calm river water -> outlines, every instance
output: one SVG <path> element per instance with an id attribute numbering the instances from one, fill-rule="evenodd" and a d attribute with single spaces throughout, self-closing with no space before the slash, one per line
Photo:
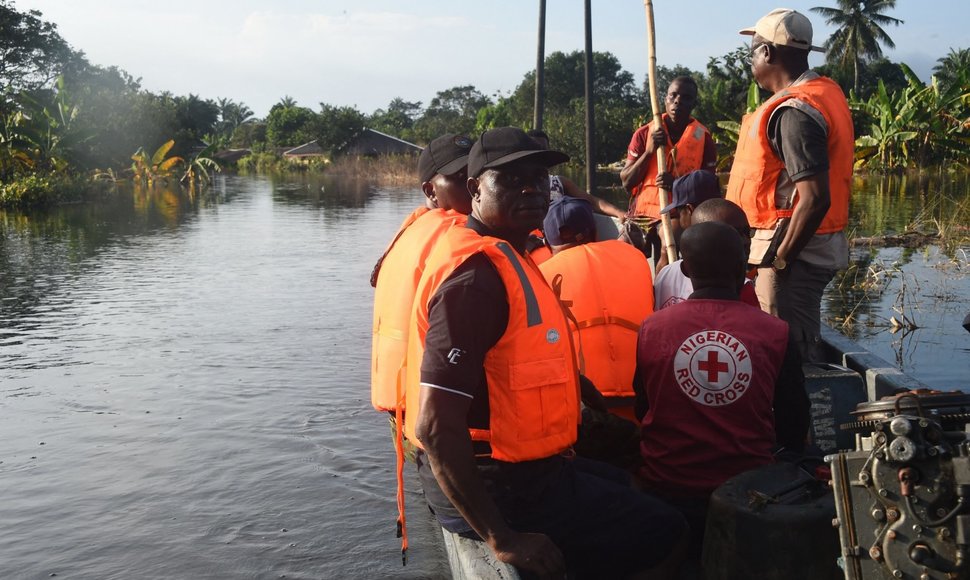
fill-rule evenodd
<path id="1" fill-rule="evenodd" d="M 446 575 L 447 563 L 428 512 L 415 485 L 409 484 L 410 561 L 403 569 L 395 530 L 393 455 L 387 418 L 369 408 L 370 269 L 404 216 L 416 205 L 415 193 L 326 185 L 327 191 L 265 180 L 222 177 L 206 200 L 191 201 L 169 193 L 59 209 L 46 216 L 0 216 L 0 579 L 99 579 L 434 578 Z"/>
<path id="2" fill-rule="evenodd" d="M 367 281 L 374 262 L 404 216 L 420 202 L 417 191 L 319 180 L 290 182 L 263 178 L 220 177 L 211 191 L 195 200 L 168 191 L 58 209 L 44 215 L 0 214 L 0 504 L 0 578 L 165 579 L 446 577 L 447 565 L 435 527 L 412 478 L 408 483 L 410 560 L 402 569 L 395 529 L 393 457 L 387 420 L 369 407 L 369 359 L 372 292 Z M 880 353 L 937 386 L 966 386 L 970 336 L 958 326 L 970 304 L 966 247 L 912 252 L 885 250 L 855 252 L 863 267 L 912 267 L 920 293 L 939 297 L 939 310 L 906 311 L 927 327 L 901 338 L 881 325 L 906 275 L 884 278 L 878 292 L 859 304 L 853 292 L 830 293 L 826 315 L 835 319 L 853 313 L 852 335 L 889 347 Z M 934 205 L 890 192 L 881 203 L 875 191 L 866 197 L 903 223 Z M 889 223 L 857 203 L 854 222 L 877 231 L 899 227 Z M 966 181 L 952 197 L 966 200 Z"/>

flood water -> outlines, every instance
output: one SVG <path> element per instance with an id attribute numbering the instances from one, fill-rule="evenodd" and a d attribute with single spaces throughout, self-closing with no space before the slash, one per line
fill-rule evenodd
<path id="1" fill-rule="evenodd" d="M 402 569 L 399 540 L 394 536 L 396 512 L 391 441 L 387 418 L 369 408 L 370 268 L 405 214 L 415 207 L 414 192 L 328 186 L 327 196 L 300 184 L 272 183 L 267 179 L 221 178 L 209 197 L 193 200 L 169 193 L 57 209 L 45 216 L 3 215 L 0 227 L 0 579 L 253 578 L 432 578 L 446 576 L 447 564 L 436 529 L 416 487 L 409 485 L 411 551 L 408 566 Z"/>
<path id="2" fill-rule="evenodd" d="M 831 325 L 898 368 L 936 389 L 970 391 L 970 333 L 961 326 L 964 318 L 970 314 L 970 242 L 970 179 L 931 175 L 856 178 L 850 218 L 851 237 L 875 237 L 918 230 L 946 230 L 942 242 L 913 248 L 855 246 L 850 253 L 851 267 L 839 275 L 826 291 L 822 317 Z M 893 329 L 893 319 L 904 324 L 911 322 L 912 328 Z"/>
<path id="3" fill-rule="evenodd" d="M 372 291 L 367 283 L 372 266 L 403 217 L 420 202 L 418 191 L 321 180 L 220 177 L 211 192 L 194 198 L 175 192 L 133 195 L 26 216 L 0 212 L 0 504 L 0 578 L 128 579 L 133 578 L 446 578 L 447 565 L 435 527 L 412 477 L 408 483 L 410 560 L 401 567 L 395 520 L 393 457 L 387 420 L 369 406 L 369 361 Z M 938 386 L 965 384 L 970 356 L 970 335 L 958 326 L 970 304 L 967 247 L 920 250 L 854 250 L 857 262 L 892 269 L 897 262 L 919 282 L 920 311 L 907 310 L 924 327 L 901 338 L 881 325 L 905 275 L 884 281 L 881 292 L 858 305 L 852 292 L 829 292 L 825 316 L 835 320 L 851 310 L 855 323 L 847 330 L 886 358 Z M 853 222 L 860 231 L 889 231 L 933 208 L 932 196 L 888 190 L 879 198 L 873 189 L 853 209 Z M 946 193 L 956 203 L 968 199 L 965 180 Z M 928 296 L 941 297 L 931 312 Z"/>

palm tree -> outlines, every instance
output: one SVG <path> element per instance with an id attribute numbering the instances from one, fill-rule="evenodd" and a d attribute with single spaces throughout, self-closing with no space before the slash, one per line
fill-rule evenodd
<path id="1" fill-rule="evenodd" d="M 292 97 L 288 95 L 284 95 L 276 106 L 283 108 L 291 108 L 297 106 L 297 101 Z"/>
<path id="2" fill-rule="evenodd" d="M 853 68 L 854 78 L 854 91 L 859 92 L 859 63 L 882 57 L 881 43 L 890 48 L 896 48 L 894 43 L 881 26 L 903 24 L 902 20 L 885 15 L 884 12 L 895 8 L 896 0 L 836 0 L 838 7 L 812 7 L 812 11 L 823 16 L 828 24 L 838 28 L 824 44 L 827 62 L 845 69 L 851 64 Z"/>
<path id="3" fill-rule="evenodd" d="M 970 48 L 965 48 L 957 50 L 951 47 L 949 54 L 937 60 L 937 64 L 933 69 L 934 74 L 942 85 L 948 87 L 965 78 L 970 76 Z"/>

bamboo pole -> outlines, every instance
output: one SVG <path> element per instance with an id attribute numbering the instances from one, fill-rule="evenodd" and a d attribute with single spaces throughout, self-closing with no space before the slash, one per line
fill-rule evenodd
<path id="1" fill-rule="evenodd" d="M 594 98 L 593 89 L 594 69 L 592 47 L 591 18 L 591 0 L 585 0 L 584 7 L 585 28 L 584 32 L 585 42 L 585 63 L 584 67 L 585 75 L 585 129 L 586 151 L 586 191 L 595 196 L 596 185 L 595 142 L 594 143 L 595 129 Z"/>
<path id="2" fill-rule="evenodd" d="M 544 102 L 544 46 L 545 30 L 546 0 L 540 0 L 539 5 L 539 16 L 537 50 L 536 79 L 534 102 L 534 108 L 533 129 L 538 130 L 543 130 Z"/>
<path id="3" fill-rule="evenodd" d="M 655 31 L 652 0 L 644 0 L 648 37 L 648 77 L 654 128 L 663 127 L 661 114 L 656 84 L 656 64 Z M 670 225 L 670 220 L 668 214 L 661 214 L 661 238 L 663 247 L 671 264 L 677 260 L 677 252 Z M 656 155 L 658 167 L 658 175 L 666 173 L 666 146 L 659 146 L 656 151 Z M 670 196 L 668 191 L 662 187 L 658 187 L 660 208 L 666 207 L 670 201 Z"/>

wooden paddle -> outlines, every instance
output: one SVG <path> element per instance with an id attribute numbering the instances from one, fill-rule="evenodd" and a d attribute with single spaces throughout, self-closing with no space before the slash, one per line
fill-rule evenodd
<path id="1" fill-rule="evenodd" d="M 655 31 L 652 0 L 644 0 L 648 35 L 648 74 L 649 88 L 653 118 L 655 129 L 663 126 L 656 84 L 656 64 Z M 667 255 L 669 265 L 677 261 L 677 251 L 670 225 L 669 215 L 661 213 L 661 237 L 663 246 Z M 656 154 L 658 169 L 658 175 L 666 173 L 666 146 L 657 147 Z M 669 191 L 659 186 L 659 203 L 661 208 L 666 207 L 670 201 Z"/>

